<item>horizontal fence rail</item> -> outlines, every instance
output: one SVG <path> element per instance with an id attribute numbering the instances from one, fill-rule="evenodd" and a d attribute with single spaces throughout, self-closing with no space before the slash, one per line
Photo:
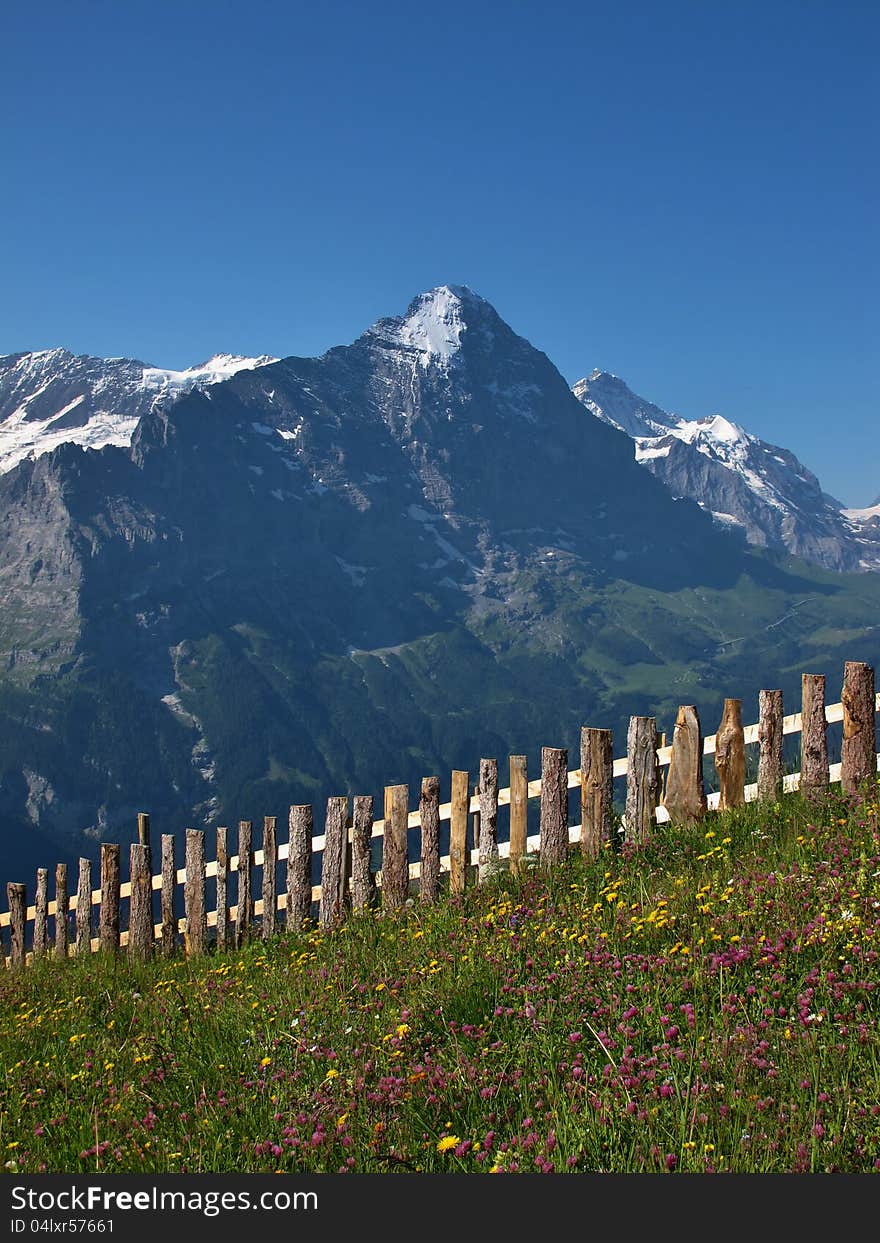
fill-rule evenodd
<path id="1" fill-rule="evenodd" d="M 281 912 L 290 928 L 309 920 L 317 903 L 319 924 L 331 928 L 341 921 L 348 906 L 401 905 L 408 899 L 412 882 L 422 880 L 423 862 L 408 859 L 408 833 L 420 829 L 426 869 L 421 900 L 435 900 L 439 875 L 447 876 L 451 894 L 463 892 L 469 873 L 483 880 L 503 858 L 516 867 L 524 855 L 537 853 L 542 864 L 558 861 L 574 843 L 593 855 L 610 836 L 612 781 L 627 778 L 626 810 L 622 817 L 622 836 L 641 841 L 651 824 L 682 820 L 762 798 L 799 789 L 815 793 L 839 782 L 851 790 L 880 770 L 875 724 L 880 698 L 874 691 L 874 668 L 859 662 L 846 662 L 841 702 L 825 706 L 823 675 L 802 675 L 802 711 L 783 717 L 780 691 L 761 691 L 761 721 L 742 727 L 740 700 L 727 699 L 718 733 L 702 738 L 695 706 L 681 706 L 672 743 L 667 746 L 652 717 L 631 717 L 626 755 L 612 760 L 610 731 L 583 727 L 580 768 L 567 769 L 567 750 L 543 748 L 541 778 L 527 781 L 525 756 L 510 756 L 511 786 L 497 788 L 497 760 L 480 760 L 478 785 L 469 786 L 471 773 L 456 770 L 452 775 L 452 799 L 439 804 L 437 777 L 424 779 L 419 809 L 408 810 L 408 786 L 386 786 L 383 819 L 372 817 L 372 797 L 355 797 L 352 817 L 347 796 L 328 799 L 325 833 L 313 834 L 311 806 L 290 807 L 290 841 L 276 844 L 276 818 L 263 818 L 263 849 L 252 849 L 252 823 L 239 823 L 239 853 L 227 853 L 227 828 L 217 828 L 217 858 L 204 861 L 204 830 L 186 830 L 186 867 L 176 867 L 174 837 L 162 835 L 161 871 L 153 874 L 149 815 L 138 816 L 138 842 L 131 844 L 130 880 L 120 881 L 120 846 L 102 844 L 100 887 L 91 886 L 91 861 L 81 859 L 77 886 L 69 894 L 65 864 L 55 869 L 56 898 L 48 899 L 48 869 L 38 869 L 34 904 L 27 905 L 24 884 L 7 885 L 8 910 L 0 913 L 0 930 L 10 929 L 10 966 L 50 952 L 63 957 L 104 948 L 149 954 L 157 944 L 168 954 L 182 940 L 188 955 L 204 951 L 212 928 L 218 947 L 242 944 L 258 917 L 263 938 L 275 931 Z M 782 738 L 801 733 L 801 771 L 782 773 Z M 826 726 L 843 722 L 843 758 L 828 765 Z M 745 746 L 761 746 L 761 765 L 757 782 L 745 783 Z M 703 793 L 702 759 L 714 755 L 720 790 Z M 580 789 L 582 821 L 568 826 L 568 791 Z M 541 800 L 540 833 L 527 834 L 527 803 Z M 498 841 L 497 812 L 510 806 L 510 838 Z M 216 880 L 217 909 L 205 910 L 205 881 Z M 450 822 L 449 853 L 439 856 L 439 824 Z M 287 864 L 286 889 L 276 894 L 275 874 L 278 864 Z M 382 843 L 382 866 L 371 869 L 370 842 Z M 322 884 L 311 883 L 312 859 L 322 855 Z M 252 896 L 252 869 L 263 869 L 260 897 Z M 237 903 L 226 904 L 227 884 L 237 876 Z M 119 928 L 119 907 L 129 902 L 129 929 Z M 176 891 L 183 891 L 185 916 L 174 915 Z M 162 918 L 155 923 L 153 895 L 160 894 Z M 52 947 L 47 932 L 50 917 L 56 926 Z M 688 789 L 690 804 L 678 798 L 682 787 Z M 29 951 L 25 945 L 27 925 L 32 925 Z M 670 769 L 663 791 L 660 769 Z M 92 907 L 100 912 L 95 936 Z"/>

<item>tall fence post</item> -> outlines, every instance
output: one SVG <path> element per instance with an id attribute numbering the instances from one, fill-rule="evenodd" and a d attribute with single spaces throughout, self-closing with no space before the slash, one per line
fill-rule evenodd
<path id="1" fill-rule="evenodd" d="M 264 816 L 263 840 L 262 900 L 263 904 L 261 932 L 264 940 L 274 935 L 276 924 L 276 906 L 275 879 L 277 859 L 276 816 Z"/>
<path id="2" fill-rule="evenodd" d="M 760 801 L 775 802 L 783 791 L 783 694 L 781 689 L 766 690 L 762 689 L 759 695 L 759 761 L 757 781 L 757 796 Z"/>
<path id="3" fill-rule="evenodd" d="M 229 859 L 226 826 L 219 826 L 216 831 L 216 943 L 217 950 L 225 950 L 229 943 L 229 916 L 227 891 Z"/>
<path id="4" fill-rule="evenodd" d="M 583 856 L 588 859 L 596 859 L 605 843 L 613 838 L 613 773 L 612 730 L 582 726 L 580 752 L 581 839 L 580 843 Z"/>
<path id="5" fill-rule="evenodd" d="M 469 799 L 469 773 L 465 770 L 453 770 L 451 780 L 450 862 L 450 894 L 459 895 L 465 893 L 467 869 L 467 826 Z"/>
<path id="6" fill-rule="evenodd" d="M 42 957 L 47 953 L 48 947 L 48 869 L 38 867 L 36 877 L 33 942 L 33 951 L 34 957 Z"/>
<path id="7" fill-rule="evenodd" d="M 806 674 L 802 674 L 802 715 L 800 792 L 809 799 L 814 799 L 827 789 L 829 777 L 825 707 L 825 675 Z"/>
<path id="8" fill-rule="evenodd" d="M 187 958 L 205 953 L 207 935 L 204 831 L 187 828 L 185 840 L 185 871 L 184 902 L 185 924 L 184 944 Z"/>
<path id="9" fill-rule="evenodd" d="M 439 810 L 439 776 L 424 777 L 421 786 L 419 811 L 420 815 L 421 841 L 421 859 L 419 897 L 421 903 L 429 904 L 437 902 L 439 887 L 440 857 L 439 836 L 440 827 Z"/>
<path id="10" fill-rule="evenodd" d="M 325 842 L 322 861 L 321 892 L 319 908 L 319 926 L 324 929 L 337 928 L 344 920 L 347 891 L 347 873 L 348 797 L 338 796 L 329 798 L 327 802 L 325 825 Z"/>
<path id="11" fill-rule="evenodd" d="M 644 843 L 649 839 L 653 830 L 660 789 L 660 771 L 657 753 L 656 717 L 631 716 L 627 736 L 627 757 L 628 761 L 625 814 L 625 838 L 627 842 Z"/>
<path id="12" fill-rule="evenodd" d="M 313 814 L 311 804 L 291 805 L 289 811 L 289 834 L 287 879 L 286 925 L 289 930 L 300 929 L 310 920 L 312 903 L 312 884 L 311 880 L 312 858 Z"/>
<path id="13" fill-rule="evenodd" d="M 686 825 L 695 824 L 708 809 L 703 776 L 703 735 L 697 705 L 679 705 L 673 733 L 672 749 L 663 800 L 671 822 Z"/>
<path id="14" fill-rule="evenodd" d="M 384 808 L 384 824 L 382 866 L 382 905 L 387 909 L 397 909 L 404 905 L 408 896 L 409 880 L 407 842 L 408 798 L 408 787 L 404 784 L 385 787 Z"/>
<path id="15" fill-rule="evenodd" d="M 863 662 L 846 662 L 842 692 L 843 716 L 843 737 L 841 757 L 841 784 L 843 792 L 854 796 L 865 782 L 873 780 L 877 773 L 875 716 L 876 708 L 873 667 Z"/>
<path id="16" fill-rule="evenodd" d="M 374 800 L 372 795 L 359 795 L 353 799 L 352 833 L 352 905 L 355 912 L 363 912 L 374 905 L 376 888 L 372 867 L 372 832 L 374 821 Z"/>
<path id="17" fill-rule="evenodd" d="M 176 881 L 175 840 L 173 834 L 162 834 L 161 839 L 161 881 L 160 900 L 161 946 L 163 955 L 170 956 L 174 951 L 176 943 L 177 925 L 174 913 L 174 898 Z"/>
<path id="18" fill-rule="evenodd" d="M 120 940 L 120 846 L 115 843 L 102 843 L 100 854 L 101 888 L 101 903 L 99 917 L 99 946 L 102 951 L 118 952 Z"/>
<path id="19" fill-rule="evenodd" d="M 92 917 L 91 911 L 92 903 L 91 860 L 80 856 L 78 864 L 78 876 L 76 918 L 76 951 L 77 955 L 89 953 L 91 949 L 91 939 Z"/>
<path id="20" fill-rule="evenodd" d="M 568 852 L 568 793 L 567 776 L 568 752 L 564 749 L 544 747 L 542 751 L 542 766 L 540 812 L 539 860 L 542 867 L 548 868 L 564 861 Z"/>
<path id="21" fill-rule="evenodd" d="M 154 935 L 152 912 L 152 881 L 149 845 L 139 842 L 130 844 L 130 861 L 129 865 L 130 885 L 129 920 L 127 951 L 129 956 L 145 959 L 152 955 Z"/>
<path id="22" fill-rule="evenodd" d="M 718 810 L 727 810 L 745 805 L 745 747 L 741 708 L 742 700 L 735 698 L 725 698 L 722 719 L 716 737 L 715 764 L 719 779 L 720 795 Z"/>
<path id="23" fill-rule="evenodd" d="M 497 869 L 499 856 L 497 827 L 498 813 L 498 767 L 497 760 L 493 758 L 480 758 L 479 785 L 480 823 L 478 843 L 478 882 L 482 883 Z"/>
<path id="24" fill-rule="evenodd" d="M 7 898 L 10 917 L 10 963 L 12 967 L 23 966 L 26 960 L 25 947 L 26 895 L 26 886 L 21 883 L 15 883 L 9 882 L 7 886 Z"/>
<path id="25" fill-rule="evenodd" d="M 69 911 L 69 904 L 67 874 L 67 863 L 58 863 L 56 867 L 55 883 L 56 903 L 55 928 L 55 957 L 62 960 L 66 960 L 68 956 L 69 929 L 68 925 Z"/>
<path id="26" fill-rule="evenodd" d="M 516 876 L 520 871 L 521 861 L 527 852 L 528 793 L 527 760 L 526 755 L 510 755 L 509 760 L 510 782 L 510 837 L 509 856 L 511 872 Z"/>
<path id="27" fill-rule="evenodd" d="M 239 824 L 238 835 L 238 878 L 236 920 L 236 947 L 242 947 L 250 937 L 253 914 L 252 883 L 253 856 L 252 841 L 252 821 L 241 820 Z"/>

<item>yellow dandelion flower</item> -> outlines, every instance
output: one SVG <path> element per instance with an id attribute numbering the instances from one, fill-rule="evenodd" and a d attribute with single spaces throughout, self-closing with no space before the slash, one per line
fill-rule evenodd
<path id="1" fill-rule="evenodd" d="M 325 1077 L 329 1080 L 334 1079 L 339 1076 L 339 1071 L 334 1068 L 330 1068 L 327 1072 Z"/>
<path id="2" fill-rule="evenodd" d="M 261 1059 L 260 1066 L 265 1067 L 271 1064 L 272 1059 L 268 1056 Z"/>
<path id="3" fill-rule="evenodd" d="M 438 1153 L 444 1153 L 457 1147 L 461 1141 L 459 1137 L 454 1135 L 449 1135 L 440 1139 L 436 1145 Z"/>

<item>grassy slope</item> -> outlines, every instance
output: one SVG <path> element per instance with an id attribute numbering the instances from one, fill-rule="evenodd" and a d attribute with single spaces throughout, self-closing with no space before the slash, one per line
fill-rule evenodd
<path id="1" fill-rule="evenodd" d="M 335 935 L 307 929 L 232 953 L 140 965 L 96 956 L 61 967 L 49 961 L 0 979 L 0 1045 L 3 1068 L 0 1150 L 9 1170 L 32 1171 L 611 1171 L 870 1171 L 880 1166 L 880 959 L 880 846 L 876 790 L 852 805 L 837 795 L 813 811 L 796 797 L 711 818 L 694 830 L 662 828 L 647 847 L 605 852 L 595 865 L 575 857 L 549 877 L 532 865 L 519 880 L 506 873 L 459 901 L 357 917 Z"/>

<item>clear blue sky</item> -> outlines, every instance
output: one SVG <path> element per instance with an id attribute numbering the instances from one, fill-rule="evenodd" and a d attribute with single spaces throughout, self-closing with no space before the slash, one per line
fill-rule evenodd
<path id="1" fill-rule="evenodd" d="M 637 392 L 689 418 L 719 412 L 797 453 L 846 504 L 867 504 L 880 490 L 878 428 L 879 6 L 874 0 L 712 0 L 584 3 L 453 1 L 431 6 L 385 0 L 323 3 L 206 0 L 51 0 L 5 6 L 0 54 L 2 125 L 0 220 L 0 353 L 59 345 L 81 353 L 134 356 L 159 365 L 182 367 L 219 351 L 311 355 L 350 341 L 380 315 L 400 313 L 414 294 L 439 283 L 466 283 L 490 300 L 513 327 L 547 353 L 570 382 L 598 366 L 623 376 Z"/>

